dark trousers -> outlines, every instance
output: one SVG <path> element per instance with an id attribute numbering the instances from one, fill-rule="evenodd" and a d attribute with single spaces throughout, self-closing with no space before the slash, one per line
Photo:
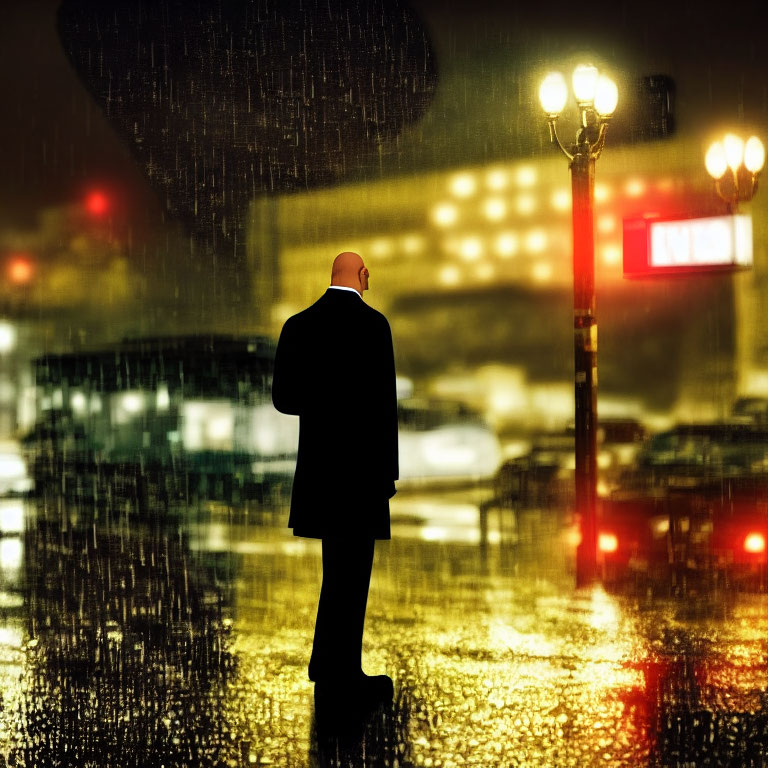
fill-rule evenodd
<path id="1" fill-rule="evenodd" d="M 363 631 L 374 552 L 375 541 L 372 537 L 349 536 L 322 538 L 322 554 L 323 576 L 314 635 L 313 649 L 309 667 L 310 680 L 356 676 L 360 675 Z"/>

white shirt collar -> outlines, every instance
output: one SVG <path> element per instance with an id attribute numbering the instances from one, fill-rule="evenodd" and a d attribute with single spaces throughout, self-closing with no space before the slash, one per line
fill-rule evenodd
<path id="1" fill-rule="evenodd" d="M 332 285 L 328 287 L 331 289 L 338 290 L 350 291 L 356 294 L 358 297 L 362 299 L 362 297 L 359 292 L 355 289 L 350 287 L 344 286 L 338 286 Z"/>

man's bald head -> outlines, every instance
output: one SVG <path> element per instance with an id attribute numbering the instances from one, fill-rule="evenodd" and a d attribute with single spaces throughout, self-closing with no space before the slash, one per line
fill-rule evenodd
<path id="1" fill-rule="evenodd" d="M 363 260 L 359 254 L 351 252 L 341 252 L 335 259 L 332 266 L 331 285 L 349 287 L 355 289 L 362 295 L 363 291 L 368 289 L 368 270 L 365 266 Z"/>

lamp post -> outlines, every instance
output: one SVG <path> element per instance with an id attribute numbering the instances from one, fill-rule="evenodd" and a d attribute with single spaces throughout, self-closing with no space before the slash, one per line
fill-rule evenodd
<path id="1" fill-rule="evenodd" d="M 752 136 L 745 141 L 735 134 L 727 133 L 722 139 L 711 143 L 705 157 L 705 164 L 708 172 L 715 181 L 717 193 L 727 203 L 730 214 L 735 213 L 739 202 L 750 200 L 756 193 L 758 177 L 765 161 L 765 149 L 758 136 Z"/>
<path id="2" fill-rule="evenodd" d="M 574 334 L 575 418 L 575 501 L 581 524 L 581 540 L 577 549 L 577 587 L 592 583 L 597 575 L 597 328 L 595 312 L 593 211 L 595 163 L 604 146 L 607 125 L 616 107 L 618 96 L 617 85 L 591 65 L 580 65 L 573 71 L 572 84 L 580 115 L 580 124 L 575 143 L 567 150 L 557 135 L 557 120 L 566 103 L 569 90 L 561 73 L 550 73 L 542 82 L 539 93 L 540 101 L 547 116 L 551 141 L 557 145 L 569 160 L 572 183 Z"/>

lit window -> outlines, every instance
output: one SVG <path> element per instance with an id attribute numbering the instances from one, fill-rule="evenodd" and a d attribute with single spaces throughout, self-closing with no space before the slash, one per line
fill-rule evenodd
<path id="1" fill-rule="evenodd" d="M 169 390 L 166 383 L 162 383 L 158 385 L 156 396 L 156 409 L 159 411 L 168 410 L 170 403 Z"/>
<path id="2" fill-rule="evenodd" d="M 492 221 L 500 221 L 506 214 L 507 210 L 505 201 L 500 198 L 490 198 L 485 201 L 483 208 L 485 216 Z"/>
<path id="3" fill-rule="evenodd" d="M 227 441 L 231 440 L 233 432 L 233 419 L 230 413 L 212 416 L 208 421 L 206 425 L 206 435 L 212 443 L 217 443 L 221 441 Z"/>
<path id="4" fill-rule="evenodd" d="M 523 194 L 517 197 L 515 205 L 517 212 L 521 215 L 529 215 L 533 213 L 537 207 L 535 198 L 531 195 L 527 194 Z"/>
<path id="5" fill-rule="evenodd" d="M 450 183 L 450 190 L 456 197 L 465 198 L 474 194 L 476 190 L 476 181 L 474 175 L 467 173 L 462 173 L 453 177 Z"/>
<path id="6" fill-rule="evenodd" d="M 524 187 L 529 187 L 535 185 L 537 180 L 537 176 L 536 169 L 530 166 L 519 167 L 516 173 L 516 181 L 519 186 Z"/>
<path id="7" fill-rule="evenodd" d="M 598 547 L 600 551 L 608 553 L 613 553 L 617 551 L 618 547 L 618 540 L 615 534 L 608 533 L 600 533 L 598 537 Z"/>
<path id="8" fill-rule="evenodd" d="M 144 409 L 144 393 L 138 390 L 124 392 L 115 396 L 112 402 L 112 411 L 111 415 L 114 424 L 125 424 L 130 423 L 132 419 Z"/>
<path id="9" fill-rule="evenodd" d="M 597 228 L 600 233 L 609 233 L 615 230 L 617 222 L 615 216 L 611 215 L 602 215 L 597 220 Z"/>
<path id="10" fill-rule="evenodd" d="M 495 169 L 488 172 L 486 176 L 486 183 L 489 188 L 493 190 L 503 190 L 508 184 L 508 176 L 506 172 L 500 169 Z"/>
<path id="11" fill-rule="evenodd" d="M 424 238 L 416 234 L 411 234 L 403 237 L 402 244 L 403 251 L 407 254 L 412 254 L 417 253 L 423 250 L 425 246 Z"/>
<path id="12" fill-rule="evenodd" d="M 459 268 L 454 265 L 447 265 L 442 267 L 439 273 L 438 279 L 441 284 L 447 286 L 455 286 L 460 282 L 461 274 Z"/>
<path id="13" fill-rule="evenodd" d="M 458 211 L 455 205 L 448 203 L 442 203 L 435 207 L 432 214 L 432 218 L 437 225 L 445 227 L 450 226 L 456 223 L 458 216 Z"/>
<path id="14" fill-rule="evenodd" d="M 616 244 L 608 244 L 601 249 L 601 257 L 604 264 L 612 266 L 620 263 L 622 259 L 622 248 Z"/>
<path id="15" fill-rule="evenodd" d="M 632 197 L 639 197 L 645 192 L 645 184 L 639 179 L 630 179 L 626 184 L 624 190 L 627 196 Z"/>
<path id="16" fill-rule="evenodd" d="M 525 246 L 527 250 L 533 253 L 538 253 L 544 250 L 547 244 L 547 236 L 543 229 L 536 229 L 529 232 L 525 239 Z"/>
<path id="17" fill-rule="evenodd" d="M 603 202 L 609 200 L 611 196 L 611 190 L 609 186 L 605 184 L 596 184 L 594 190 L 594 197 L 597 202 Z"/>
<path id="18" fill-rule="evenodd" d="M 571 197 L 570 192 L 564 188 L 555 191 L 552 195 L 551 200 L 551 204 L 554 209 L 560 211 L 565 211 L 570 207 L 571 201 Z"/>
<path id="19" fill-rule="evenodd" d="M 462 240 L 460 247 L 460 254 L 462 258 L 468 261 L 473 261 L 477 259 L 481 256 L 483 249 L 482 243 L 480 239 L 475 237 L 469 237 Z"/>
<path id="20" fill-rule="evenodd" d="M 71 406 L 74 412 L 80 414 L 85 413 L 87 406 L 86 397 L 82 392 L 76 391 L 71 396 L 70 400 Z"/>
<path id="21" fill-rule="evenodd" d="M 121 406 L 127 413 L 139 413 L 143 408 L 144 403 L 143 400 L 143 395 L 140 393 L 125 393 L 121 400 Z"/>
<path id="22" fill-rule="evenodd" d="M 503 257 L 509 257 L 513 255 L 517 252 L 519 246 L 517 237 L 512 233 L 507 232 L 499 235 L 495 242 L 495 249 L 498 254 Z"/>
<path id="23" fill-rule="evenodd" d="M 373 257 L 385 257 L 390 255 L 393 249 L 393 246 L 391 240 L 384 238 L 379 238 L 371 241 L 369 248 L 370 252 Z"/>

